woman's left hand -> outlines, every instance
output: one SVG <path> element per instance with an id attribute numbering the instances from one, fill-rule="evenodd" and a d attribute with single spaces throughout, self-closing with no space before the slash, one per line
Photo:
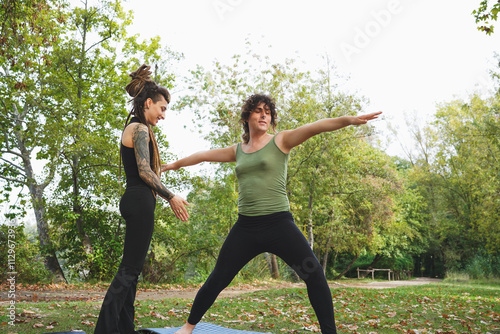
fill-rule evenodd
<path id="1" fill-rule="evenodd" d="M 360 125 L 365 124 L 369 121 L 375 119 L 379 118 L 378 117 L 382 112 L 380 111 L 378 112 L 372 113 L 364 115 L 358 116 L 354 116 L 352 121 L 352 125 Z"/>
<path id="2" fill-rule="evenodd" d="M 189 215 L 185 206 L 185 205 L 189 205 L 189 203 L 178 195 L 176 195 L 168 201 L 172 210 L 178 219 L 179 219 L 184 222 L 188 220 L 189 216 Z"/>
<path id="3" fill-rule="evenodd" d="M 162 164 L 160 170 L 160 172 L 164 172 L 170 170 L 175 170 L 180 169 L 173 164 L 175 163 L 171 163 L 169 164 Z"/>

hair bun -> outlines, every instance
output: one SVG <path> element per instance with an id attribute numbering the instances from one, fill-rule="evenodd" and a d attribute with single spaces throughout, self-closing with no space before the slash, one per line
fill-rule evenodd
<path id="1" fill-rule="evenodd" d="M 150 70 L 150 66 L 143 64 L 135 71 L 129 74 L 132 79 L 130 83 L 126 86 L 126 90 L 129 95 L 134 98 L 139 95 L 143 88 L 146 82 L 151 81 L 150 75 L 153 73 Z"/>

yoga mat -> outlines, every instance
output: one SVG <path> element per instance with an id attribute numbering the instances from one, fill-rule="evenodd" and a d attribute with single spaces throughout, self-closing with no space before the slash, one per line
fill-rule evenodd
<path id="1" fill-rule="evenodd" d="M 193 332 L 193 334 L 249 334 L 265 334 L 267 333 L 248 331 L 231 329 L 208 323 L 198 323 L 196 327 Z M 182 327 L 177 327 L 175 328 L 157 328 L 139 329 L 137 333 L 146 334 L 173 334 Z M 61 332 L 43 333 L 46 334 L 87 334 L 82 331 L 68 331 L 66 332 Z M 270 332 L 266 334 L 271 334 Z"/>
<path id="2" fill-rule="evenodd" d="M 235 330 L 208 323 L 198 323 L 193 332 L 193 334 L 216 334 L 214 333 L 221 334 L 264 334 L 266 333 L 239 330 Z M 139 333 L 144 334 L 173 334 L 182 327 L 177 327 L 175 328 L 160 328 L 142 329 L 138 330 Z"/>
<path id="3" fill-rule="evenodd" d="M 58 332 L 42 333 L 45 334 L 87 334 L 83 331 L 75 331 L 77 330 L 73 331 L 59 332 Z"/>

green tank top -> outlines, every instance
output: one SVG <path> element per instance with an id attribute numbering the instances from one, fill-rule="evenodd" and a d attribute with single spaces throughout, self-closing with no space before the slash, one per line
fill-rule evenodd
<path id="1" fill-rule="evenodd" d="M 287 163 L 289 155 L 282 152 L 275 143 L 275 136 L 265 146 L 256 152 L 246 153 L 241 149 L 241 143 L 237 145 L 236 158 L 236 174 L 239 185 L 238 210 L 240 214 L 248 216 L 256 216 L 265 215 L 277 212 L 289 211 L 289 202 L 286 193 Z"/>

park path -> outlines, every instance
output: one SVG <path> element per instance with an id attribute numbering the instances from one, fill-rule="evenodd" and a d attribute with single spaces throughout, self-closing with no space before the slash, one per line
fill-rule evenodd
<path id="1" fill-rule="evenodd" d="M 16 300 L 21 301 L 67 301 L 71 300 L 78 301 L 102 300 L 106 291 L 105 285 L 99 288 L 87 289 L 68 289 L 63 286 L 59 288 L 53 288 L 34 290 L 20 288 L 16 290 Z M 380 281 L 357 283 L 340 283 L 336 282 L 330 283 L 330 288 L 350 288 L 383 289 L 404 286 L 424 285 L 441 281 L 441 279 L 429 278 L 417 278 L 412 280 L 390 281 Z M 198 287 L 185 288 L 179 287 L 180 288 L 158 289 L 138 289 L 136 300 L 158 300 L 168 298 L 193 299 L 198 291 Z M 231 297 L 246 293 L 262 290 L 270 289 L 289 288 L 305 288 L 305 283 L 277 282 L 269 282 L 271 283 L 253 285 L 251 284 L 241 284 L 237 286 L 227 288 L 221 293 L 220 297 Z M 0 304 L 9 302 L 7 290 L 2 288 L 0 292 Z"/>

